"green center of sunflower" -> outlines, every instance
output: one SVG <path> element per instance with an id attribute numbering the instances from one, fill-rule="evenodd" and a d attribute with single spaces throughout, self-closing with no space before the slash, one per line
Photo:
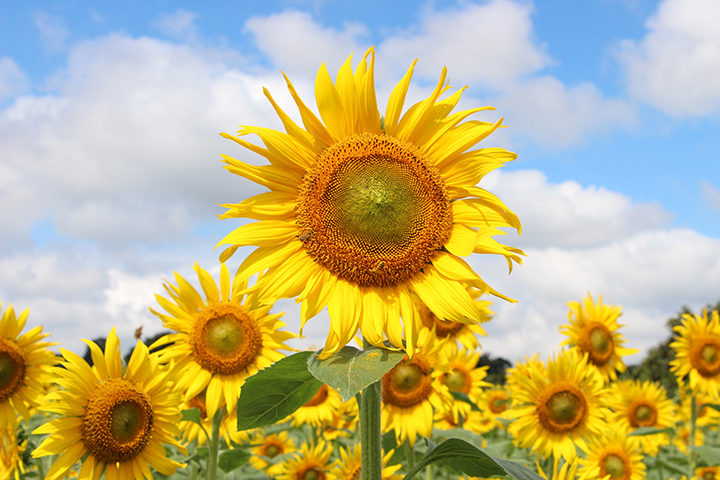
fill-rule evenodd
<path id="1" fill-rule="evenodd" d="M 427 360 L 420 354 L 416 354 L 411 361 L 406 360 L 397 365 L 382 377 L 382 389 L 383 401 L 388 404 L 403 408 L 411 407 L 420 403 L 427 399 L 433 390 L 432 383 L 431 369 Z"/>
<path id="2" fill-rule="evenodd" d="M 282 450 L 278 445 L 272 444 L 266 447 L 264 451 L 264 456 L 266 456 L 272 458 L 282 453 Z"/>
<path id="3" fill-rule="evenodd" d="M 352 136 L 325 149 L 318 157 L 313 168 L 305 176 L 299 188 L 297 218 L 300 235 L 308 254 L 339 277 L 363 286 L 387 286 L 403 282 L 427 265 L 449 236 L 452 226 L 452 214 L 449 196 L 439 173 L 416 147 L 389 136 L 366 133 Z"/>
<path id="4" fill-rule="evenodd" d="M 454 368 L 447 373 L 443 377 L 443 383 L 447 386 L 450 391 L 463 392 L 467 393 L 465 391 L 469 383 L 466 375 L 463 371 Z"/>
<path id="5" fill-rule="evenodd" d="M 111 422 L 110 428 L 113 436 L 119 443 L 126 443 L 133 440 L 138 434 L 144 423 L 142 406 L 132 401 L 127 401 L 118 404 L 113 408 L 110 414 Z"/>
<path id="6" fill-rule="evenodd" d="M 614 345 L 611 332 L 603 323 L 595 322 L 589 326 L 589 330 L 585 339 L 581 341 L 582 347 L 588 354 L 590 361 L 597 366 L 603 366 L 609 361 L 612 354 Z"/>
<path id="7" fill-rule="evenodd" d="M 254 363 L 262 348 L 262 335 L 255 319 L 243 306 L 232 303 L 221 303 L 207 306 L 198 313 L 189 338 L 193 358 L 199 365 L 213 374 L 230 375 L 242 372 L 249 366 Z"/>
<path id="8" fill-rule="evenodd" d="M 491 398 L 489 405 L 490 409 L 493 413 L 498 414 L 503 412 L 506 410 L 508 401 L 507 398 L 496 397 Z"/>
<path id="9" fill-rule="evenodd" d="M 25 362 L 22 350 L 15 342 L 5 339 L 0 338 L 0 403 L 4 402 L 14 394 L 19 389 L 22 384 L 25 373 Z"/>
<path id="10" fill-rule="evenodd" d="M 565 425 L 573 422 L 576 417 L 581 405 L 581 403 L 577 396 L 576 396 L 570 392 L 563 391 L 554 394 L 548 402 L 548 409 L 555 423 Z"/>
<path id="11" fill-rule="evenodd" d="M 564 433 L 572 430 L 579 426 L 586 416 L 587 410 L 587 405 L 584 393 L 578 388 L 574 384 L 564 383 L 550 384 L 546 390 L 541 394 L 537 407 L 538 418 L 542 426 L 547 430 L 556 433 Z"/>
<path id="12" fill-rule="evenodd" d="M 712 471 L 706 471 L 702 476 L 703 480 L 715 480 L 715 473 Z"/>
<path id="13" fill-rule="evenodd" d="M 324 472 L 314 467 L 305 470 L 299 478 L 302 480 L 324 480 L 326 477 Z"/>
<path id="14" fill-rule="evenodd" d="M 590 334 L 590 342 L 592 346 L 594 351 L 600 354 L 604 354 L 608 352 L 612 347 L 612 339 L 606 332 L 598 328 L 594 328 Z"/>
<path id="15" fill-rule="evenodd" d="M 633 428 L 649 426 L 655 426 L 657 419 L 657 411 L 653 405 L 646 400 L 640 399 L 631 405 L 629 410 L 630 414 L 629 420 Z"/>
<path id="16" fill-rule="evenodd" d="M 405 364 L 397 367 L 391 372 L 391 381 L 394 389 L 399 392 L 406 393 L 416 389 L 421 384 L 424 374 L 418 365 L 412 364 Z"/>
<path id="17" fill-rule="evenodd" d="M 707 344 L 702 347 L 700 355 L 704 362 L 708 364 L 714 364 L 718 360 L 718 356 L 719 351 L 717 346 L 713 344 Z"/>
<path id="18" fill-rule="evenodd" d="M 601 477 L 609 474 L 611 478 L 614 479 L 622 478 L 625 474 L 625 470 L 626 468 L 625 463 L 622 458 L 617 455 L 613 454 L 609 454 L 603 459 L 602 463 L 602 467 L 603 473 L 601 473 Z"/>
<path id="19" fill-rule="evenodd" d="M 635 416 L 639 423 L 643 423 L 649 421 L 652 417 L 654 412 L 649 406 L 645 405 L 640 405 L 635 411 Z"/>

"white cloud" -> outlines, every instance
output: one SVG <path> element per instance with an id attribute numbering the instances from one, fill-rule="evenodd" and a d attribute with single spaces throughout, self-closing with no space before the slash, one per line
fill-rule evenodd
<path id="1" fill-rule="evenodd" d="M 702 191 L 704 199 L 709 206 L 715 210 L 720 211 L 720 191 L 716 188 L 710 183 L 706 181 L 701 181 L 700 184 Z"/>
<path id="2" fill-rule="evenodd" d="M 173 13 L 159 15 L 153 23 L 153 26 L 160 30 L 164 34 L 172 38 L 193 42 L 198 38 L 199 32 L 194 22 L 198 15 L 181 9 Z"/>
<path id="3" fill-rule="evenodd" d="M 660 230 L 666 227 L 672 216 L 657 203 L 635 203 L 625 195 L 595 186 L 584 187 L 573 181 L 566 181 L 558 184 L 550 183 L 542 172 L 534 170 L 522 170 L 513 172 L 496 171 L 486 177 L 480 185 L 498 196 L 520 217 L 523 227 L 523 233 L 516 243 L 523 247 L 535 248 L 552 246 L 562 248 L 592 247 L 627 238 L 639 232 Z"/>
<path id="4" fill-rule="evenodd" d="M 45 49 L 49 52 L 60 52 L 65 49 L 67 38 L 69 33 L 65 22 L 61 17 L 49 14 L 45 12 L 40 12 L 35 15 L 34 20 L 35 25 L 38 29 Z"/>
<path id="5" fill-rule="evenodd" d="M 629 40 L 623 42 L 619 57 L 627 70 L 630 93 L 639 99 L 652 105 L 673 116 L 682 117 L 717 113 L 720 108 L 720 56 L 720 3 L 715 0 L 664 0 L 646 24 L 648 31 L 643 39 L 638 42 Z"/>
<path id="6" fill-rule="evenodd" d="M 0 57 L 0 102 L 24 92 L 29 87 L 29 81 L 26 75 L 20 68 L 13 59 L 6 57 Z"/>

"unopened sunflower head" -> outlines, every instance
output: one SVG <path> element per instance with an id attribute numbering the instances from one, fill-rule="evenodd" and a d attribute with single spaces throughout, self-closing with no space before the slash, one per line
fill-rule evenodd
<path id="1" fill-rule="evenodd" d="M 500 148 L 471 149 L 502 125 L 502 119 L 491 123 L 466 118 L 491 106 L 451 113 L 459 101 L 462 89 L 441 100 L 449 88 L 445 68 L 432 94 L 402 113 L 415 63 L 391 93 L 384 119 L 378 110 L 374 82 L 374 49 L 368 50 L 353 72 L 350 57 L 342 66 L 334 83 L 323 64 L 314 83 L 319 119 L 300 98 L 286 76 L 287 84 L 302 119 L 302 127 L 294 122 L 265 91 L 286 132 L 243 125 L 237 135 L 221 134 L 267 159 L 270 165 L 254 166 L 223 155 L 228 170 L 271 190 L 236 204 L 228 204 L 223 218 L 239 217 L 257 220 L 233 231 L 218 244 L 230 244 L 220 257 L 226 260 L 241 246 L 258 246 L 241 265 L 243 275 L 266 272 L 254 288 L 260 304 L 282 297 L 299 297 L 302 325 L 327 306 L 332 323 L 322 356 L 337 352 L 355 336 L 358 328 L 370 343 L 380 347 L 385 339 L 412 355 L 417 337 L 417 315 L 409 295 L 413 291 L 440 320 L 471 324 L 483 322 L 487 316 L 463 286 L 467 284 L 494 295 L 506 298 L 488 286 L 463 258 L 473 253 L 497 254 L 520 264 L 522 251 L 499 243 L 492 237 L 503 234 L 502 227 L 521 229 L 518 217 L 495 196 L 477 185 L 486 174 L 517 156 Z M 242 137 L 257 134 L 264 146 L 257 146 Z"/>
<path id="2" fill-rule="evenodd" d="M 177 388 L 184 392 L 184 400 L 189 401 L 204 392 L 207 415 L 211 419 L 224 403 L 229 411 L 234 411 L 241 388 L 247 377 L 269 366 L 286 355 L 280 352 L 292 350 L 283 343 L 296 335 L 280 329 L 286 325 L 280 320 L 281 314 L 269 314 L 272 305 L 251 306 L 243 293 L 247 286 L 247 280 L 236 275 L 232 281 L 227 267 L 221 263 L 219 288 L 212 276 L 196 264 L 194 268 L 205 298 L 186 280 L 179 274 L 174 274 L 177 285 L 167 282 L 164 286 L 169 299 L 156 294 L 157 301 L 168 313 L 151 312 L 162 319 L 164 326 L 178 332 L 162 338 L 153 346 L 168 345 L 159 352 L 161 361 L 166 362 L 174 361 L 180 370 Z"/>

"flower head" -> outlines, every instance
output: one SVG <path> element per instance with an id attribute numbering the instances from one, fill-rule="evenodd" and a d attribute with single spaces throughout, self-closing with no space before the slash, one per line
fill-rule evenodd
<path id="1" fill-rule="evenodd" d="M 698 392 L 706 393 L 715 398 L 720 397 L 720 316 L 717 311 L 712 311 L 710 317 L 705 309 L 702 316 L 698 315 L 684 314 L 682 318 L 682 323 L 674 328 L 677 335 L 675 340 L 670 346 L 676 351 L 676 358 L 670 362 L 672 371 L 680 378 L 688 376 L 691 390 Z"/>

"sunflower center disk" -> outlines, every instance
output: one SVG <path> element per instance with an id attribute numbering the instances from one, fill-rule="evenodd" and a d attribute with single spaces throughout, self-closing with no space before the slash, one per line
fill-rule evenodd
<path id="1" fill-rule="evenodd" d="M 191 344 L 194 360 L 204 368 L 214 374 L 229 375 L 239 373 L 252 363 L 260 352 L 262 345 L 262 336 L 252 315 L 242 306 L 226 303 L 208 306 L 200 312 L 192 335 Z"/>
<path id="2" fill-rule="evenodd" d="M 602 462 L 602 469 L 601 476 L 609 475 L 613 479 L 618 479 L 624 477 L 626 468 L 625 463 L 622 458 L 617 455 L 613 454 L 608 454 Z"/>
<path id="3" fill-rule="evenodd" d="M 302 480 L 323 480 L 326 478 L 325 473 L 318 469 L 313 467 L 303 472 L 299 478 Z"/>
<path id="4" fill-rule="evenodd" d="M 705 480 L 715 480 L 715 476 L 714 472 L 710 471 L 708 471 L 704 473 L 702 477 Z"/>
<path id="5" fill-rule="evenodd" d="M 585 416 L 586 410 L 586 404 L 584 396 L 580 391 L 575 388 L 564 387 L 562 390 L 556 391 L 549 396 L 546 401 L 542 402 L 539 409 L 539 418 L 541 423 L 549 430 L 562 433 L 573 429 L 578 426 Z"/>
<path id="6" fill-rule="evenodd" d="M 495 414 L 499 414 L 503 412 L 507 409 L 507 399 L 505 398 L 495 397 L 490 400 L 489 405 L 490 410 Z"/>
<path id="7" fill-rule="evenodd" d="M 264 450 L 263 455 L 272 458 L 282 453 L 282 448 L 277 445 L 273 444 L 269 444 Z"/>
<path id="8" fill-rule="evenodd" d="M 444 375 L 443 379 L 443 383 L 447 386 L 450 391 L 463 392 L 467 393 L 468 388 L 469 384 L 467 377 L 465 373 L 458 369 L 453 369 Z"/>
<path id="9" fill-rule="evenodd" d="M 14 342 L 0 338 L 0 404 L 9 398 L 18 390 L 22 383 L 25 372 L 25 363 L 22 351 Z"/>
<path id="10" fill-rule="evenodd" d="M 329 395 L 328 386 L 325 384 L 323 384 L 316 394 L 312 397 L 310 401 L 309 401 L 303 406 L 310 407 L 317 406 L 323 404 L 327 399 Z"/>
<path id="11" fill-rule="evenodd" d="M 630 423 L 633 427 L 637 428 L 643 426 L 653 426 L 656 422 L 657 414 L 656 409 L 649 405 L 643 403 L 635 407 Z"/>
<path id="12" fill-rule="evenodd" d="M 448 321 L 440 319 L 427 308 L 424 304 L 420 312 L 420 318 L 425 326 L 431 329 L 435 327 L 437 336 L 443 338 L 457 334 L 466 325 L 458 322 Z"/>
<path id="13" fill-rule="evenodd" d="M 340 277 L 363 286 L 387 286 L 405 281 L 427 264 L 449 236 L 452 224 L 450 200 L 438 171 L 429 164 L 417 148 L 394 138 L 365 133 L 353 136 L 326 149 L 318 156 L 315 167 L 307 173 L 300 188 L 297 218 L 302 240 L 309 255 Z"/>
<path id="14" fill-rule="evenodd" d="M 588 337 L 588 351 L 590 360 L 596 365 L 601 366 L 608 362 L 613 352 L 614 343 L 611 332 L 604 325 L 596 324 L 590 331 Z"/>
<path id="15" fill-rule="evenodd" d="M 411 362 L 402 362 L 396 366 L 383 376 L 382 393 L 384 402 L 403 408 L 411 407 L 422 402 L 429 396 L 432 391 L 432 385 L 431 370 L 417 354 Z"/>
<path id="16" fill-rule="evenodd" d="M 720 342 L 714 339 L 709 339 L 702 342 L 696 353 L 693 357 L 691 362 L 702 376 L 707 377 L 714 377 L 720 373 Z"/>
<path id="17" fill-rule="evenodd" d="M 116 378 L 108 381 L 98 387 L 89 401 L 83 420 L 83 441 L 88 452 L 101 462 L 108 463 L 125 461 L 131 459 L 140 453 L 150 439 L 153 422 L 153 410 L 146 394 L 133 383 L 124 379 Z"/>

